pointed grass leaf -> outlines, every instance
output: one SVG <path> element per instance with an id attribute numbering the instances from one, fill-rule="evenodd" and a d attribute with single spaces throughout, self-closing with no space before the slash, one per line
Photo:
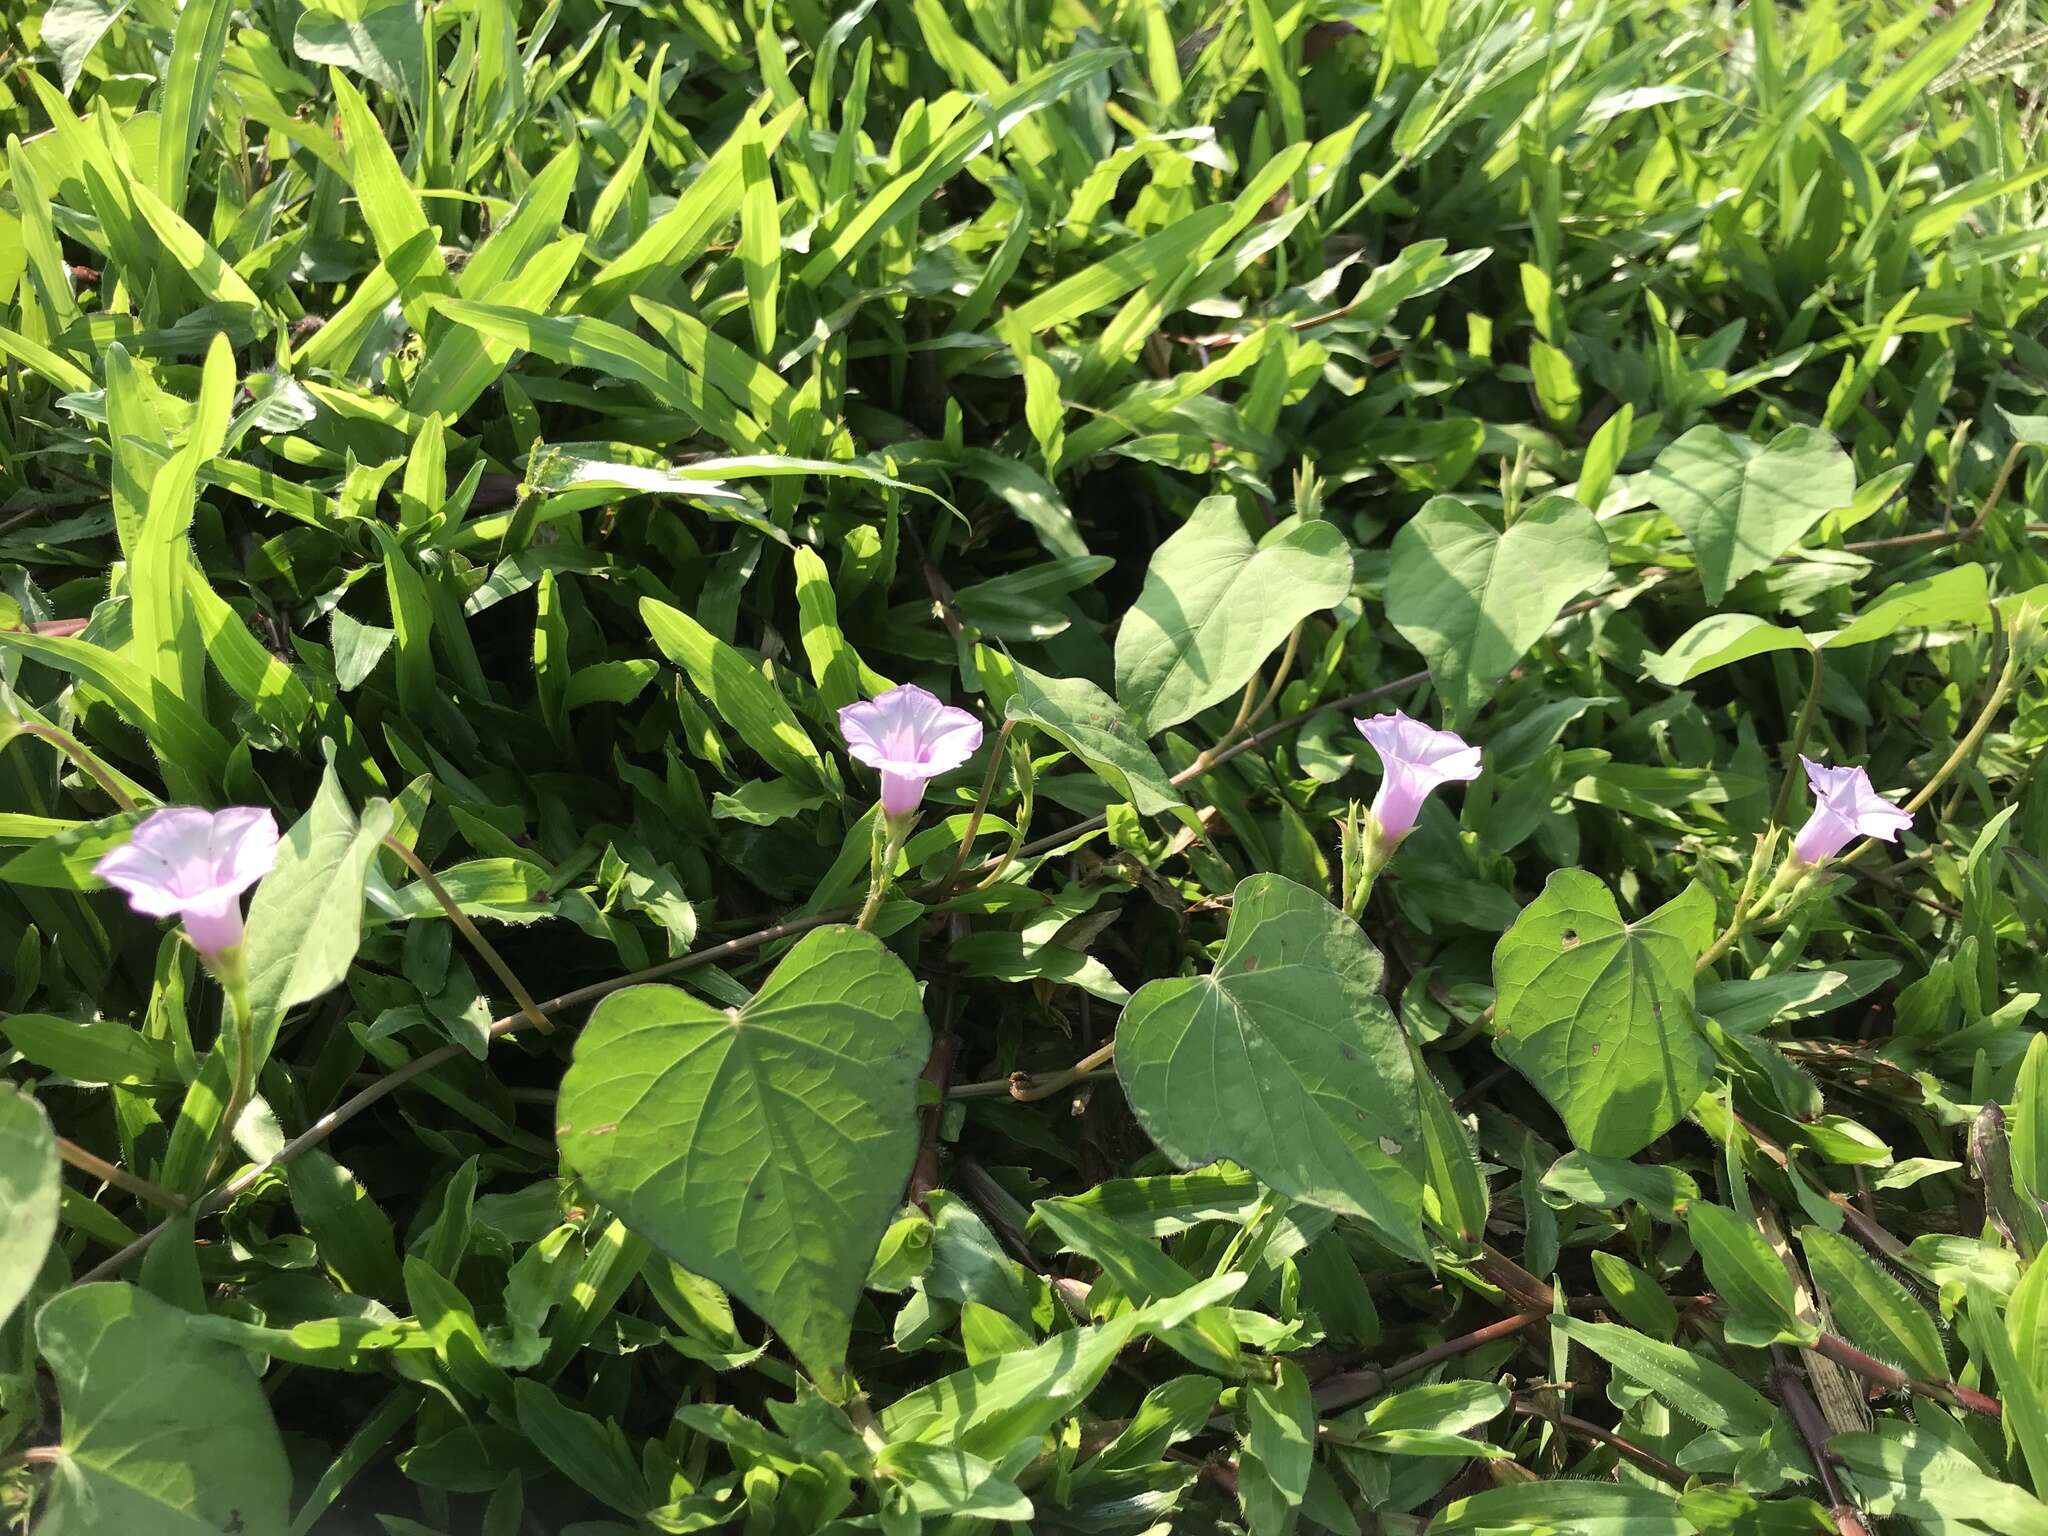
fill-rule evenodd
<path id="1" fill-rule="evenodd" d="M 1695 554 L 1708 603 L 1717 605 L 1735 581 L 1764 568 L 1793 547 L 1827 512 L 1849 505 L 1855 493 L 1855 473 L 1848 456 L 1830 434 L 1813 428 L 1791 427 L 1763 446 L 1705 424 L 1686 432 L 1660 454 L 1644 478 L 1651 501 L 1678 524 Z"/>
<path id="2" fill-rule="evenodd" d="M 1678 687 L 1710 671 L 1771 651 L 1810 649 L 1811 643 L 1801 632 L 1746 613 L 1719 613 L 1702 619 L 1661 653 L 1644 657 L 1643 674 L 1669 687 Z"/>
<path id="3" fill-rule="evenodd" d="M 1616 1324 L 1557 1318 L 1549 1324 L 1572 1342 L 1592 1351 L 1625 1377 L 1651 1390 L 1664 1404 L 1712 1431 L 1741 1438 L 1756 1438 L 1768 1433 L 1779 1415 L 1770 1402 L 1739 1377 L 1693 1350 L 1659 1341 Z"/>
<path id="4" fill-rule="evenodd" d="M 1387 592 L 1387 619 L 1423 655 L 1452 722 L 1468 721 L 1555 621 L 1561 606 L 1598 581 L 1608 570 L 1607 541 L 1592 513 L 1568 498 L 1551 495 L 1530 507 L 1503 532 L 1476 511 L 1451 497 L 1435 497 L 1395 535 Z"/>
<path id="5" fill-rule="evenodd" d="M 1184 800 L 1117 702 L 1086 678 L 1051 678 L 1019 663 L 1014 666 L 1017 691 L 1006 703 L 1007 719 L 1037 726 L 1080 758 L 1121 797 L 1131 802 L 1141 814 L 1189 814 Z"/>
<path id="6" fill-rule="evenodd" d="M 657 645 L 673 663 L 683 670 L 716 712 L 768 765 L 799 784 L 815 787 L 833 787 L 819 751 L 782 695 L 739 651 L 719 640 L 689 615 L 651 598 L 642 598 L 639 611 Z"/>
<path id="7" fill-rule="evenodd" d="M 287 1528 L 292 1473 L 265 1394 L 240 1349 L 199 1335 L 189 1314 L 125 1283 L 96 1283 L 64 1291 L 38 1313 L 36 1335 L 57 1386 L 62 1409 L 61 1457 L 53 1467 L 48 1502 L 37 1528 L 51 1536 L 93 1536 L 116 1531 L 168 1536 L 281 1536 Z"/>
<path id="8" fill-rule="evenodd" d="M 383 838 L 392 825 L 392 807 L 384 800 L 370 800 L 358 820 L 330 767 L 311 808 L 281 838 L 276 863 L 250 899 L 245 946 L 249 1004 L 258 1037 L 257 1061 L 262 1062 L 286 1013 L 342 982 L 360 944 L 365 885 Z"/>
<path id="9" fill-rule="evenodd" d="M 1810 1345 L 1819 1335 L 1816 1324 L 1799 1318 L 1792 1276 L 1756 1226 L 1728 1207 L 1698 1201 L 1687 1211 L 1686 1230 L 1700 1256 L 1709 1282 L 1721 1300 L 1724 1335 L 1733 1343 L 1760 1348 L 1776 1343 Z"/>
<path id="10" fill-rule="evenodd" d="M 1917 1376 L 1932 1380 L 1947 1379 L 1950 1370 L 1940 1334 L 1931 1316 L 1909 1291 L 1850 1239 L 1814 1226 L 1801 1228 L 1799 1238 L 1816 1290 L 1826 1298 L 1834 1327 L 1857 1346 L 1883 1360 L 1894 1361 Z"/>
<path id="11" fill-rule="evenodd" d="M 1154 551 L 1137 604 L 1125 615 L 1115 641 L 1117 696 L 1141 734 L 1151 736 L 1238 692 L 1297 623 L 1344 600 L 1351 585 L 1351 557 L 1348 543 L 1333 523 L 1291 520 L 1254 544 L 1231 496 L 1215 496 L 1200 501 L 1187 523 Z"/>
<path id="12" fill-rule="evenodd" d="M 1882 594 L 1822 643 L 1829 649 L 1858 645 L 1890 637 L 1904 630 L 1949 626 L 1986 627 L 1993 620 L 1985 567 L 1972 563 L 1953 567 L 1927 577 L 1886 587 Z"/>
<path id="13" fill-rule="evenodd" d="M 917 1143 L 916 1082 L 929 1048 L 929 1031 L 912 974 L 877 939 L 854 928 L 834 927 L 810 932 L 792 948 L 745 1007 L 720 1009 L 667 985 L 638 985 L 604 999 L 579 1037 L 558 1106 L 558 1139 L 568 1165 L 633 1229 L 671 1259 L 721 1285 L 767 1319 L 814 1377 L 834 1382 L 844 1361 L 852 1313 L 878 1242 L 900 1201 Z"/>
<path id="14" fill-rule="evenodd" d="M 1494 954 L 1499 1053 L 1551 1100 L 1580 1150 L 1626 1159 L 1677 1124 L 1710 1080 L 1714 1054 L 1696 1025 L 1693 1005 L 1695 960 L 1712 939 L 1713 900 L 1697 883 L 1638 923 L 1623 922 L 1613 895 L 1600 880 L 1580 869 L 1553 872 L 1543 891 L 1500 940 Z"/>
<path id="15" fill-rule="evenodd" d="M 0 1226 L 7 1238 L 0 1246 L 0 1325 L 5 1325 L 32 1290 L 58 1228 L 61 1171 L 55 1138 L 46 1112 L 36 1100 L 7 1083 L 0 1083 Z"/>
<path id="16" fill-rule="evenodd" d="M 1367 1220 L 1390 1246 L 1419 1259 L 1428 1253 L 1421 1226 L 1421 1174 L 1425 1164 L 1423 1116 L 1406 1041 L 1380 994 L 1382 960 L 1358 926 L 1317 893 L 1274 874 L 1258 874 L 1237 885 L 1225 944 L 1210 975 L 1150 980 L 1132 999 L 1118 1028 L 1116 1067 L 1133 1112 L 1156 1145 L 1184 1167 L 1228 1157 L 1286 1196 Z"/>

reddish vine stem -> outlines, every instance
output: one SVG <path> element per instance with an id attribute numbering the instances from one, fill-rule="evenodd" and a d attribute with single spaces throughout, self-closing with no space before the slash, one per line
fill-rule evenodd
<path id="1" fill-rule="evenodd" d="M 1613 1431 L 1571 1414 L 1546 1408 L 1533 1396 L 1518 1395 L 1512 1401 L 1511 1410 L 1516 1416 L 1537 1419 L 1550 1423 L 1566 1434 L 1607 1446 L 1661 1480 L 1681 1489 L 1687 1486 L 1691 1476 L 1674 1464 L 1644 1447 Z M 1845 1526 L 1841 1536 L 1852 1536 Z"/>
<path id="2" fill-rule="evenodd" d="M 1829 1446 L 1833 1435 L 1805 1382 L 1783 1349 L 1774 1345 L 1772 1379 L 1805 1446 L 1840 1536 L 1870 1536 L 1869 1528 L 1843 1486 L 1837 1472 L 1837 1459 Z"/>
<path id="3" fill-rule="evenodd" d="M 1332 1375 L 1313 1387 L 1313 1396 L 1318 1412 L 1331 1412 L 1382 1393 L 1390 1383 L 1440 1363 L 1514 1335 L 1550 1315 L 1543 1310 L 1524 1311 L 1449 1340 L 1384 1367 L 1371 1367 Z"/>
<path id="4" fill-rule="evenodd" d="M 1866 1353 L 1833 1333 L 1823 1332 L 1812 1347 L 1815 1352 L 1869 1380 L 1893 1390 L 1902 1391 L 1994 1419 L 2003 1419 L 2001 1402 L 1986 1394 L 1958 1383 L 1934 1381 L 1917 1378 Z"/>

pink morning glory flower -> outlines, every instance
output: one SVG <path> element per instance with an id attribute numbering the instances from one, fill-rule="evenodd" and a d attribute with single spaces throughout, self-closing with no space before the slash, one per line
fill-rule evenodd
<path id="1" fill-rule="evenodd" d="M 1384 776 L 1370 811 L 1387 845 L 1396 844 L 1412 830 L 1424 800 L 1439 784 L 1475 779 L 1482 770 L 1480 749 L 1465 742 L 1456 732 L 1437 730 L 1398 711 L 1353 722 L 1381 759 Z"/>
<path id="2" fill-rule="evenodd" d="M 1794 841 L 1791 857 L 1795 865 L 1818 865 L 1836 856 L 1849 842 L 1861 835 L 1894 843 L 1900 831 L 1912 824 L 1913 816 L 1877 793 L 1862 766 L 1831 767 L 1801 756 L 1816 803 L 1814 810 Z"/>
<path id="3" fill-rule="evenodd" d="M 911 684 L 890 689 L 873 700 L 845 706 L 838 715 L 851 756 L 880 773 L 883 814 L 894 821 L 916 812 L 929 779 L 963 766 L 980 746 L 984 731 L 978 719 L 966 710 L 946 705 L 931 692 Z"/>
<path id="4" fill-rule="evenodd" d="M 236 806 L 214 813 L 196 807 L 168 807 L 152 812 L 136 825 L 129 842 L 100 857 L 93 872 L 125 894 L 133 910 L 151 917 L 179 917 L 190 940 L 203 957 L 211 958 L 238 947 L 244 934 L 240 895 L 272 869 L 280 835 L 268 809 Z"/>

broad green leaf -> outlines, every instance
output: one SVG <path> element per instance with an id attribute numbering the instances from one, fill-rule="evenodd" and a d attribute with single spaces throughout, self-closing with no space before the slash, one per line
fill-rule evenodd
<path id="1" fill-rule="evenodd" d="M 1590 512 L 1570 499 L 1551 495 L 1524 511 L 1504 533 L 1473 509 L 1449 497 L 1434 498 L 1395 535 L 1387 592 L 1387 619 L 1423 655 L 1452 722 L 1468 721 L 1555 621 L 1561 606 L 1603 577 L 1609 565 L 1606 538 Z"/>
<path id="2" fill-rule="evenodd" d="M 128 11 L 130 0 L 56 0 L 40 17 L 40 37 L 42 46 L 57 55 L 61 88 L 68 95 L 74 88 L 86 62 L 107 31 Z"/>
<path id="3" fill-rule="evenodd" d="M 1581 1478 L 1562 1478 L 1540 1483 L 1514 1482 L 1452 1501 L 1430 1523 L 1431 1536 L 1500 1536 L 1506 1532 L 1577 1536 L 1697 1536 L 1696 1527 L 1684 1517 L 1672 1491 L 1660 1485 L 1603 1483 Z"/>
<path id="4" fill-rule="evenodd" d="M 1647 1273 L 1619 1256 L 1605 1251 L 1593 1251 L 1589 1257 L 1598 1289 L 1623 1321 L 1654 1338 L 1669 1340 L 1675 1333 L 1679 1320 L 1677 1308 Z"/>
<path id="5" fill-rule="evenodd" d="M 1895 1361 L 1915 1375 L 1936 1381 L 1948 1378 L 1948 1360 L 1933 1319 L 1899 1281 L 1882 1268 L 1850 1239 L 1812 1225 L 1800 1229 L 1799 1238 L 1816 1290 L 1826 1298 L 1834 1327 L 1853 1343 L 1882 1359 Z"/>
<path id="6" fill-rule="evenodd" d="M 410 98 L 425 76 L 421 19 L 417 6 L 403 0 L 356 15 L 309 9 L 299 13 L 292 39 L 292 52 L 308 62 L 352 70 L 393 95 Z"/>
<path id="7" fill-rule="evenodd" d="M 1798 631 L 1748 614 L 1720 613 L 1703 618 L 1662 653 L 1644 657 L 1643 673 L 1668 687 L 1677 687 L 1706 673 L 1760 654 L 1781 650 L 1810 650 L 1813 643 Z"/>
<path id="8" fill-rule="evenodd" d="M 1701 1194 L 1694 1178 L 1680 1170 L 1656 1164 L 1642 1164 L 1575 1151 L 1559 1159 L 1544 1175 L 1541 1187 L 1570 1201 L 1609 1210 L 1633 1199 L 1667 1222 L 1682 1217 L 1689 1206 Z"/>
<path id="9" fill-rule="evenodd" d="M 8 1236 L 0 1248 L 0 1325 L 6 1325 L 35 1284 L 58 1228 L 62 1170 L 50 1121 L 40 1102 L 8 1083 L 0 1083 L 0 1227 Z"/>
<path id="10" fill-rule="evenodd" d="M 1901 1517 L 1940 1529 L 1986 1529 L 2012 1536 L 2048 1536 L 2048 1507 L 2020 1487 L 1988 1474 L 1977 1459 L 1944 1436 L 1894 1420 L 1880 1420 L 1872 1432 L 1835 1435 L 1830 1446 L 1854 1477 L 1866 1510 L 1873 1515 Z"/>
<path id="11" fill-rule="evenodd" d="M 1495 948 L 1499 1053 L 1551 1100 L 1580 1149 L 1603 1156 L 1628 1157 L 1676 1125 L 1711 1079 L 1714 1056 L 1694 1021 L 1694 961 L 1711 941 L 1715 904 L 1697 883 L 1641 921 L 1625 923 L 1607 886 L 1583 870 L 1557 870 Z"/>
<path id="12" fill-rule="evenodd" d="M 1351 553 L 1341 531 L 1328 522 L 1289 520 L 1255 543 L 1246 531 L 1234 497 L 1217 495 L 1200 501 L 1188 522 L 1154 551 L 1138 601 L 1121 622 L 1115 645 L 1117 697 L 1141 735 L 1151 736 L 1236 693 L 1252 678 L 1297 623 L 1344 600 L 1351 583 Z"/>
<path id="13" fill-rule="evenodd" d="M 1257 1373 L 1243 1390 L 1241 1411 L 1244 1427 L 1238 1479 L 1239 1500 L 1252 1536 L 1283 1536 L 1294 1527 L 1297 1511 L 1306 1492 L 1316 1447 L 1317 1415 L 1307 1379 L 1298 1363 L 1281 1358 L 1273 1363 L 1270 1376 Z"/>
<path id="14" fill-rule="evenodd" d="M 149 1038 L 126 1024 L 107 1019 L 73 1020 L 33 1012 L 0 1016 L 0 1035 L 28 1061 L 82 1085 L 164 1086 L 179 1082 L 172 1050 L 166 1042 Z"/>
<path id="15" fill-rule="evenodd" d="M 1721 1301 L 1723 1330 L 1730 1342 L 1760 1348 L 1774 1343 L 1811 1344 L 1818 1334 L 1817 1326 L 1798 1317 L 1792 1277 L 1759 1230 L 1749 1221 L 1727 1207 L 1698 1201 L 1686 1212 L 1687 1233 L 1699 1253 L 1709 1281 Z"/>
<path id="16" fill-rule="evenodd" d="M 56 1382 L 62 1410 L 61 1457 L 52 1466 L 47 1502 L 37 1529 L 51 1536 L 100 1536 L 116 1531 L 168 1536 L 282 1536 L 288 1525 L 291 1472 L 269 1404 L 241 1349 L 202 1337 L 193 1330 L 191 1315 L 125 1283 L 97 1283 L 65 1291 L 41 1308 L 36 1325 L 38 1344 Z"/>
<path id="17" fill-rule="evenodd" d="M 275 865 L 251 897 L 244 947 L 249 1003 L 257 1038 L 256 1058 L 261 1065 L 288 1010 L 326 993 L 344 978 L 360 943 L 365 884 L 392 819 L 391 806 L 381 799 L 368 802 L 359 821 L 330 767 L 309 811 L 282 836 Z"/>
<path id="18" fill-rule="evenodd" d="M 1764 568 L 1793 547 L 1829 511 L 1849 505 L 1855 493 L 1855 473 L 1848 456 L 1829 433 L 1804 426 L 1787 429 L 1764 446 L 1705 424 L 1686 432 L 1661 453 L 1643 480 L 1652 501 L 1678 524 L 1695 554 L 1708 603 L 1717 605 L 1735 581 Z"/>
<path id="19" fill-rule="evenodd" d="M 652 598 L 642 598 L 639 611 L 658 647 L 683 671 L 716 712 L 768 765 L 799 784 L 827 789 L 836 788 L 814 743 L 780 693 L 739 651 L 719 640 L 689 615 Z"/>
<path id="20" fill-rule="evenodd" d="M 1743 1380 L 1695 1350 L 1662 1342 L 1615 1324 L 1557 1318 L 1549 1326 L 1593 1352 L 1627 1378 L 1651 1390 L 1667 1406 L 1708 1429 L 1736 1437 L 1755 1438 L 1768 1432 L 1778 1416 L 1772 1404 Z"/>
<path id="21" fill-rule="evenodd" d="M 616 1421 L 599 1419 L 571 1408 L 539 1381 L 521 1377 L 513 1387 L 518 1423 L 525 1436 L 563 1475 L 600 1501 L 629 1516 L 640 1516 L 656 1504 L 627 1437 Z"/>
<path id="22" fill-rule="evenodd" d="M 956 1447 L 910 1440 L 885 1446 L 876 1459 L 876 1472 L 902 1489 L 911 1510 L 927 1518 L 953 1517 L 1008 1521 L 1030 1520 L 1035 1510 L 1031 1500 L 1013 1483 L 999 1474 L 994 1464 Z"/>
<path id="23" fill-rule="evenodd" d="M 1238 884 L 1223 950 L 1209 976 L 1152 979 L 1133 997 L 1118 1028 L 1117 1071 L 1133 1111 L 1151 1139 L 1176 1162 L 1189 1167 L 1223 1157 L 1242 1164 L 1283 1195 L 1370 1221 L 1388 1243 L 1419 1258 L 1428 1253 L 1421 1226 L 1421 1175 L 1425 1165 L 1422 1113 L 1406 1041 L 1380 994 L 1382 960 L 1358 926 L 1318 894 L 1276 875 L 1260 874 Z"/>
<path id="24" fill-rule="evenodd" d="M 1188 813 L 1184 801 L 1120 706 L 1097 686 L 1083 678 L 1053 678 L 1019 663 L 1014 666 L 1017 690 L 1005 707 L 1010 720 L 1038 726 L 1084 761 L 1122 798 L 1131 802 L 1141 814 Z"/>
<path id="25" fill-rule="evenodd" d="M 845 1357 L 852 1312 L 877 1243 L 898 1205 L 917 1144 L 916 1083 L 930 1044 L 917 986 L 901 962 L 868 933 L 837 926 L 809 933 L 791 949 L 744 1008 L 718 1009 L 672 987 L 644 984 L 600 1002 L 578 1039 L 557 1107 L 558 1138 L 568 1164 L 630 1227 L 675 1261 L 717 1282 L 766 1318 L 815 1377 L 835 1382 Z"/>
<path id="26" fill-rule="evenodd" d="M 1992 620 L 1986 572 L 1982 566 L 1974 563 L 1949 568 L 1930 577 L 1887 587 L 1879 597 L 1822 642 L 1827 649 L 1842 648 L 1887 638 L 1903 630 L 1958 625 L 1984 629 Z"/>

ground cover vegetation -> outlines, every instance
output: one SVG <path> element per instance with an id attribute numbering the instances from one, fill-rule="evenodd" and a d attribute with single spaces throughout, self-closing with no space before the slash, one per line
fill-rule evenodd
<path id="1" fill-rule="evenodd" d="M 2048 769 L 2045 21 L 2034 5 L 1208 0 L 396 0 L 37 0 L 8 8 L 0 108 L 0 1522 L 57 1536 L 927 1532 L 2048 1532 Z"/>

